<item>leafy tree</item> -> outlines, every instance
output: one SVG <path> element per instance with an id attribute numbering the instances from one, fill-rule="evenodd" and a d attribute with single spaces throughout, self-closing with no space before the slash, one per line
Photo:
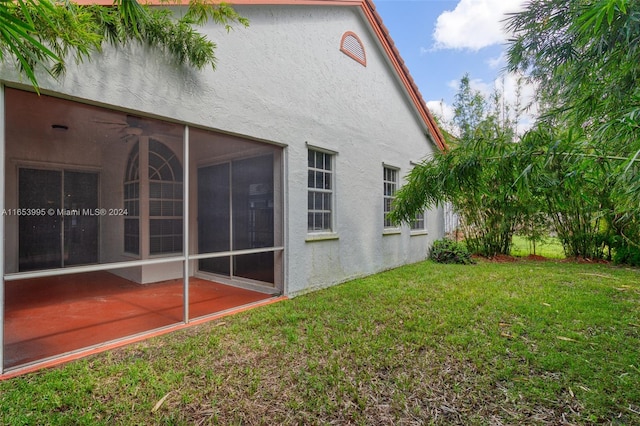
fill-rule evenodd
<path id="1" fill-rule="evenodd" d="M 100 51 L 105 43 L 122 46 L 132 42 L 140 42 L 160 50 L 171 56 L 179 63 L 198 68 L 215 65 L 215 44 L 194 28 L 211 20 L 230 29 L 230 24 L 237 23 L 247 26 L 249 22 L 224 3 L 217 4 L 204 0 L 191 0 L 185 14 L 176 19 L 169 9 L 142 5 L 135 0 L 115 0 L 112 6 L 89 5 L 81 6 L 69 1 L 55 2 L 51 0 L 0 0 L 0 59 L 12 58 L 21 72 L 28 77 L 34 87 L 39 88 L 35 70 L 42 67 L 55 77 L 64 72 L 69 59 L 80 62 L 86 59 L 94 52 Z"/>
<path id="2" fill-rule="evenodd" d="M 518 193 L 521 198 L 526 200 L 535 217 L 547 217 L 563 245 L 566 256 L 590 258 L 602 258 L 607 243 L 609 229 L 606 225 L 607 212 L 611 210 L 610 189 L 607 185 L 610 170 L 608 161 L 604 161 L 595 153 L 585 158 L 585 150 L 584 135 L 580 132 L 554 127 L 539 123 L 537 127 L 527 132 L 518 144 L 518 155 L 527 165 L 519 179 Z"/>
<path id="3" fill-rule="evenodd" d="M 638 84 L 640 73 L 640 2 L 636 0 L 532 0 L 523 11 L 509 17 L 506 26 L 516 34 L 508 49 L 509 69 L 526 72 L 538 87 L 539 99 L 545 108 L 536 128 L 524 141 L 545 140 L 548 145 L 538 147 L 544 158 L 532 157 L 526 172 L 537 185 L 533 192 L 542 193 L 547 202 L 547 212 L 554 217 L 557 230 L 569 255 L 599 257 L 612 248 L 627 252 L 632 251 L 631 246 L 637 247 L 640 210 L 640 176 L 637 172 L 637 161 L 640 156 L 640 88 Z"/>
<path id="4" fill-rule="evenodd" d="M 636 0 L 532 0 L 524 11 L 510 16 L 507 27 L 517 35 L 509 44 L 508 55 L 510 69 L 524 71 L 538 83 L 540 96 L 551 106 L 549 113 L 562 115 L 569 125 L 583 126 L 597 138 L 611 137 L 618 148 L 625 148 L 626 143 L 637 144 L 640 127 L 640 88 L 637 83 L 640 72 L 640 3 Z"/>
<path id="5" fill-rule="evenodd" d="M 469 76 L 465 75 L 461 80 L 454 106 L 454 123 L 459 132 L 455 147 L 446 153 L 437 152 L 433 158 L 424 161 L 413 169 L 407 178 L 407 183 L 398 191 L 390 217 L 396 222 L 409 221 L 420 209 L 450 202 L 460 216 L 467 247 L 472 252 L 490 256 L 509 253 L 513 234 L 522 217 L 523 206 L 515 191 L 514 182 L 520 171 L 520 159 L 514 154 L 516 146 L 513 142 L 514 132 L 513 120 L 495 111 L 505 111 L 502 96 L 496 92 L 492 97 L 493 107 L 489 109 L 489 104 L 481 93 L 472 89 Z"/>
<path id="6" fill-rule="evenodd" d="M 534 127 L 514 143 L 516 120 L 510 121 L 507 106 L 496 93 L 489 103 L 493 108 L 487 113 L 487 105 L 468 86 L 468 80 L 463 79 L 456 101 L 456 123 L 460 130 L 460 144 L 446 155 L 437 154 L 433 162 L 424 162 L 410 174 L 407 184 L 398 194 L 394 216 L 397 220 L 407 220 L 422 202 L 428 206 L 448 200 L 454 204 L 466 224 L 467 244 L 471 250 L 487 254 L 508 253 L 510 236 L 515 226 L 533 229 L 535 223 L 549 219 L 563 244 L 567 255 L 593 258 L 608 257 L 623 262 L 640 262 L 640 169 L 640 89 L 638 85 L 640 68 L 640 0 L 530 0 L 525 10 L 509 17 L 507 27 L 516 34 L 509 47 L 509 70 L 526 74 L 537 85 L 542 114 Z"/>
<path id="7" fill-rule="evenodd" d="M 454 125 L 459 129 L 459 139 L 463 141 L 468 141 L 474 138 L 474 135 L 480 128 L 487 115 L 487 103 L 483 95 L 478 91 L 472 89 L 469 75 L 465 74 L 461 79 L 458 91 L 455 96 L 454 103 Z"/>

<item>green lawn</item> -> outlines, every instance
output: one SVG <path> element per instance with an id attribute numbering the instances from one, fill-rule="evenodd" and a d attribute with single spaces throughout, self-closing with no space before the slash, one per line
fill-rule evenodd
<path id="1" fill-rule="evenodd" d="M 565 258 L 563 247 L 557 237 L 546 237 L 543 241 L 536 243 L 535 250 L 531 242 L 522 236 L 517 235 L 513 237 L 511 253 L 513 256 L 524 257 L 533 254 L 553 259 L 560 259 Z"/>
<path id="2" fill-rule="evenodd" d="M 99 355 L 0 383 L 0 424 L 266 424 L 542 424 L 591 424 L 640 425 L 640 272 L 634 269 L 560 262 L 535 262 L 490 263 L 482 261 L 475 266 L 441 265 L 428 262 L 400 268 Z"/>

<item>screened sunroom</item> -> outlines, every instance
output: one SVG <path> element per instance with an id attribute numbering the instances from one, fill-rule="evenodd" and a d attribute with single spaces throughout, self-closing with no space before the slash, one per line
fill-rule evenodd
<path id="1" fill-rule="evenodd" d="M 3 200 L 4 256 L 2 320 L 3 324 L 2 368 L 4 372 L 104 344 L 166 328 L 264 300 L 283 293 L 283 149 L 279 146 L 151 118 L 138 114 L 11 88 L 4 88 L 4 195 Z"/>

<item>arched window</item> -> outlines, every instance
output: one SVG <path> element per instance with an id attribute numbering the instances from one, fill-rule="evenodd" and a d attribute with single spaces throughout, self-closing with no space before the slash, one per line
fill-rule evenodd
<path id="1" fill-rule="evenodd" d="M 182 217 L 183 205 L 183 169 L 177 157 L 167 146 L 156 140 L 149 139 L 149 165 L 148 169 L 149 187 L 149 227 L 150 249 L 149 254 L 156 254 L 173 253 L 182 251 L 183 233 L 183 221 Z"/>
<path id="2" fill-rule="evenodd" d="M 140 254 L 140 229 L 139 222 L 140 218 L 139 199 L 140 180 L 139 171 L 139 143 L 136 143 L 129 154 L 125 173 L 124 190 L 124 206 L 126 213 L 124 224 L 124 251 L 133 254 Z"/>
<path id="3" fill-rule="evenodd" d="M 148 186 L 148 219 L 149 229 L 148 234 L 150 255 L 173 253 L 182 251 L 183 233 L 183 171 L 180 161 L 169 147 L 154 139 L 148 139 L 148 169 L 147 176 L 140 177 L 140 144 L 136 143 L 130 152 L 125 173 L 124 192 L 124 205 L 127 212 L 124 227 L 124 248 L 126 253 L 140 254 L 141 222 L 146 219 L 141 213 L 140 204 L 140 186 Z"/>
<path id="4" fill-rule="evenodd" d="M 340 50 L 348 56 L 364 66 L 366 66 L 366 55 L 363 44 L 357 35 L 350 31 L 348 31 L 343 34 L 340 45 Z"/>

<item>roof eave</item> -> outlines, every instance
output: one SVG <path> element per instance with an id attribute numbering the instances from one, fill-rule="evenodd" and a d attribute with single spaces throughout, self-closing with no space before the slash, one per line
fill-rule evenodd
<path id="1" fill-rule="evenodd" d="M 360 5 L 390 59 L 392 64 L 406 89 L 408 94 L 418 113 L 430 132 L 437 147 L 443 151 L 447 150 L 445 139 L 435 120 L 421 94 L 392 39 L 388 30 L 384 24 L 381 17 L 376 11 L 375 6 L 371 0 L 362 0 Z"/>
<path id="2" fill-rule="evenodd" d="M 312 5 L 335 6 L 351 6 L 360 7 L 364 15 L 371 26 L 375 35 L 379 40 L 408 95 L 438 148 L 443 151 L 447 150 L 445 139 L 404 62 L 389 33 L 375 7 L 372 0 L 231 0 L 227 3 L 235 5 Z M 163 0 L 140 0 L 141 3 L 168 6 L 189 4 L 189 0 L 177 0 L 170 2 Z M 113 5 L 113 0 L 74 0 L 78 4 L 84 4 Z"/>

